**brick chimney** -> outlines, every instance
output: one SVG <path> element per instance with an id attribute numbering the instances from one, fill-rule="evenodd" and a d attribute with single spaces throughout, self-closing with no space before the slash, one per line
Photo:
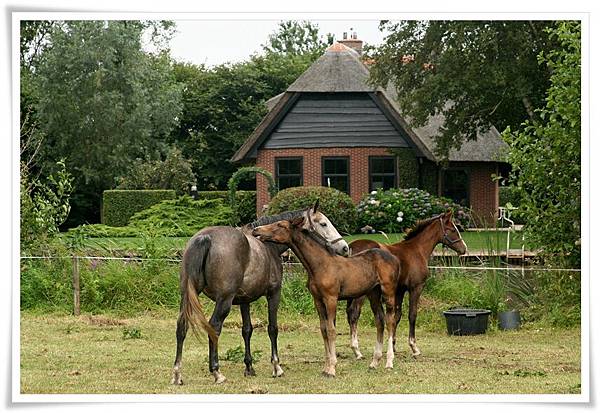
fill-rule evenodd
<path id="1" fill-rule="evenodd" d="M 355 31 L 352 31 L 352 27 L 350 30 L 351 30 L 350 38 L 348 38 L 348 33 L 346 32 L 343 33 L 343 38 L 342 40 L 338 40 L 338 43 L 344 44 L 346 46 L 351 48 L 356 51 L 361 57 L 362 53 L 363 47 L 363 42 L 362 40 L 358 40 L 357 35 Z"/>

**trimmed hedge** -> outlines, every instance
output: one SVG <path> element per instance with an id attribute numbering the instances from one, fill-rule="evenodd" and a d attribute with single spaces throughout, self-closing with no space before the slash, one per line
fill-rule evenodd
<path id="1" fill-rule="evenodd" d="M 350 234 L 354 233 L 357 227 L 357 212 L 350 196 L 336 189 L 319 186 L 305 186 L 288 188 L 281 191 L 270 201 L 267 213 L 273 215 L 289 211 L 303 209 L 313 205 L 316 200 L 320 199 L 320 211 L 326 215 L 339 232 L 349 233 Z"/>
<path id="2" fill-rule="evenodd" d="M 177 198 L 175 190 L 107 190 L 103 192 L 103 199 L 101 219 L 102 224 L 113 227 L 117 227 L 126 226 L 132 216 L 136 213 L 144 210 L 164 200 L 173 199 Z"/>

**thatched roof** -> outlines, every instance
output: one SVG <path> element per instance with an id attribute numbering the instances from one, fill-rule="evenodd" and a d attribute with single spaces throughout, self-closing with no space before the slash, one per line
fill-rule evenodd
<path id="1" fill-rule="evenodd" d="M 409 136 L 413 147 L 419 155 L 436 162 L 442 160 L 435 156 L 435 143 L 433 139 L 438 133 L 444 122 L 443 115 L 438 115 L 430 118 L 428 123 L 422 127 L 411 127 L 409 121 L 402 113 L 397 103 L 397 93 L 392 87 L 384 88 L 372 86 L 368 83 L 369 69 L 361 60 L 357 52 L 341 43 L 335 43 L 282 93 L 266 101 L 269 112 L 232 158 L 231 162 L 240 162 L 256 156 L 256 152 L 276 125 L 285 115 L 302 93 L 311 92 L 333 93 L 338 92 L 362 92 L 369 93 L 394 124 Z M 449 161 L 501 161 L 501 153 L 509 147 L 501 139 L 497 130 L 493 127 L 488 131 L 479 135 L 476 141 L 465 142 L 459 151 L 452 150 L 449 155 Z"/>

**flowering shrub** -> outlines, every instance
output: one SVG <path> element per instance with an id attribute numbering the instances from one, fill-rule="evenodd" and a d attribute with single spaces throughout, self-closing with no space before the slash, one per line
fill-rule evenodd
<path id="1" fill-rule="evenodd" d="M 446 198 L 434 196 L 425 191 L 415 188 L 407 189 L 392 189 L 384 191 L 380 189 L 372 192 L 364 197 L 357 206 L 359 225 L 363 227 L 368 225 L 378 231 L 383 231 L 387 233 L 395 233 L 402 232 L 411 227 L 419 220 L 427 219 L 451 209 L 454 211 L 455 222 L 465 227 L 469 226 L 470 219 L 467 208 L 461 206 Z"/>

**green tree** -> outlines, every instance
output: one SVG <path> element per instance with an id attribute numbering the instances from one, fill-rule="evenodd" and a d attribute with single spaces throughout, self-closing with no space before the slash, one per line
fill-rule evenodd
<path id="1" fill-rule="evenodd" d="M 246 62 L 220 65 L 212 68 L 180 63 L 175 65 L 176 80 L 183 85 L 183 110 L 178 127 L 172 132 L 171 141 L 182 149 L 185 157 L 191 160 L 192 168 L 198 179 L 198 189 L 225 189 L 228 180 L 238 167 L 227 162 L 253 131 L 267 111 L 265 102 L 272 97 L 283 92 L 315 59 L 310 55 L 288 55 L 270 53 L 265 55 L 254 55 Z"/>
<path id="2" fill-rule="evenodd" d="M 397 88 L 400 107 L 415 126 L 422 126 L 431 115 L 442 113 L 446 119 L 440 135 L 436 137 L 438 155 L 446 156 L 451 148 L 459 148 L 464 140 L 475 139 L 478 132 L 483 132 L 493 125 L 502 130 L 508 126 L 516 128 L 524 121 L 535 117 L 534 108 L 542 106 L 544 94 L 549 85 L 550 70 L 537 64 L 538 53 L 551 51 L 555 44 L 544 29 L 554 23 L 543 21 L 403 21 L 397 22 L 381 21 L 380 30 L 389 32 L 382 45 L 367 52 L 376 61 L 371 69 L 371 81 L 385 86 L 390 82 Z"/>
<path id="3" fill-rule="evenodd" d="M 548 258 L 567 263 L 575 267 L 580 267 L 581 253 L 580 237 L 581 231 L 581 154 L 580 150 L 581 134 L 581 23 L 571 21 L 559 23 L 556 28 L 548 30 L 550 37 L 560 45 L 554 50 L 540 54 L 539 59 L 551 74 L 550 81 L 551 85 L 546 95 L 544 107 L 536 112 L 538 116 L 524 123 L 519 131 L 513 132 L 509 129 L 502 136 L 511 147 L 508 161 L 512 164 L 514 184 L 522 196 L 520 207 L 526 222 L 526 237 L 544 250 Z"/>
<path id="4" fill-rule="evenodd" d="M 188 193 L 191 186 L 195 183 L 196 177 L 192 171 L 190 162 L 183 157 L 181 150 L 173 147 L 169 152 L 164 160 L 136 159 L 132 164 L 126 176 L 121 178 L 118 187 L 120 189 L 172 189 L 176 191 L 178 195 L 183 195 Z"/>
<path id="5" fill-rule="evenodd" d="M 319 33 L 319 26 L 309 21 L 281 21 L 276 31 L 269 35 L 267 43 L 262 45 L 265 52 L 290 56 L 297 56 L 310 55 L 315 58 L 319 57 L 324 51 L 327 46 L 333 44 L 334 35 L 328 32 L 325 36 L 325 40 Z"/>
<path id="6" fill-rule="evenodd" d="M 172 33 L 173 24 L 166 22 L 121 21 L 70 21 L 55 23 L 50 29 L 46 46 L 32 75 L 36 100 L 34 104 L 38 125 L 45 138 L 40 153 L 42 166 L 51 164 L 62 156 L 75 177 L 75 191 L 72 198 L 74 215 L 70 221 L 97 221 L 102 190 L 114 187 L 118 176 L 125 174 L 131 158 L 155 156 L 166 149 L 165 139 L 176 124 L 181 110 L 180 101 L 181 87 L 175 81 L 168 53 L 163 47 Z M 142 50 L 142 35 L 150 33 L 151 42 L 156 48 L 155 54 Z"/>

